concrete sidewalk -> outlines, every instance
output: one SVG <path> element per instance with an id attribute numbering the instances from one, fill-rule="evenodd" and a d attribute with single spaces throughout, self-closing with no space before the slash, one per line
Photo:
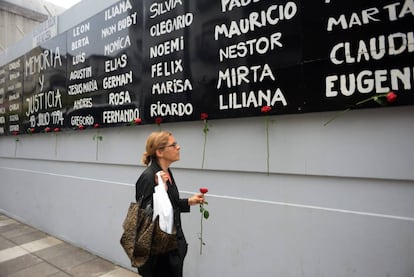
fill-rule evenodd
<path id="1" fill-rule="evenodd" d="M 0 213 L 0 277 L 42 277 L 46 276 L 61 277 L 70 276 L 89 277 L 93 276 L 100 277 L 135 277 L 139 276 L 136 272 L 132 272 L 79 248 L 57 239 L 31 227 L 21 223 Z"/>

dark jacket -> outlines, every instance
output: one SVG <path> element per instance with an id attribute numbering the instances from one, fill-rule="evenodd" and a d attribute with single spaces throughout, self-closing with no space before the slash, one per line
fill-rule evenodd
<path id="1" fill-rule="evenodd" d="M 190 207 L 188 203 L 188 199 L 181 199 L 171 171 L 168 172 L 171 178 L 171 183 L 167 182 L 168 189 L 167 192 L 173 208 L 174 214 L 174 222 L 177 232 L 178 250 L 166 254 L 169 257 L 154 257 L 150 258 L 146 265 L 138 271 L 144 276 L 157 276 L 157 274 L 154 275 L 150 274 L 144 274 L 148 271 L 152 271 L 152 268 L 156 266 L 158 260 L 169 261 L 173 268 L 177 268 L 178 269 L 173 271 L 182 271 L 182 267 L 185 256 L 187 252 L 187 243 L 181 225 L 181 212 L 190 212 Z M 155 162 L 152 162 L 144 171 L 136 182 L 136 198 L 137 202 L 143 196 L 141 206 L 145 208 L 150 203 L 152 207 L 154 188 L 156 186 L 155 179 L 155 174 L 163 169 Z M 174 276 L 181 276 L 183 272 L 174 272 Z"/>

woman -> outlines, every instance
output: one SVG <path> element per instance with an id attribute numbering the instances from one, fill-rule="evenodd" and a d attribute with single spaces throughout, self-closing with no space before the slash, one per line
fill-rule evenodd
<path id="1" fill-rule="evenodd" d="M 177 231 L 177 235 L 178 249 L 172 251 L 164 254 L 151 256 L 145 264 L 137 270 L 144 277 L 182 277 L 183 265 L 184 259 L 187 252 L 187 244 L 182 230 L 180 212 L 190 212 L 190 205 L 196 205 L 204 201 L 204 196 L 200 193 L 195 194 L 187 199 L 180 198 L 178 189 L 176 185 L 171 171 L 169 167 L 174 162 L 180 160 L 180 147 L 175 140 L 172 134 L 165 131 L 151 133 L 147 139 L 146 144 L 146 152 L 143 154 L 142 161 L 147 167 L 141 175 L 136 183 L 136 198 L 137 202 L 142 196 L 142 207 L 146 207 L 148 203 L 152 203 L 152 198 L 154 191 L 154 187 L 158 184 L 156 173 L 161 171 L 161 175 L 166 185 L 166 189 L 172 205 L 174 213 L 174 225 Z"/>

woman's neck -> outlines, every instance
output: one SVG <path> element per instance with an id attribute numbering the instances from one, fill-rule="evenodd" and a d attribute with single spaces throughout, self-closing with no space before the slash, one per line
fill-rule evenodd
<path id="1" fill-rule="evenodd" d="M 159 165 L 163 171 L 168 172 L 168 169 L 171 163 L 172 162 L 169 162 L 163 159 L 159 159 L 158 162 Z"/>

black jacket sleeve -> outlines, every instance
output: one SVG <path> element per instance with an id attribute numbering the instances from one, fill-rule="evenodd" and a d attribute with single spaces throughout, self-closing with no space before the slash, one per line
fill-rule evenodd
<path id="1" fill-rule="evenodd" d="M 145 208 L 150 203 L 152 207 L 152 198 L 154 191 L 155 184 L 155 180 L 154 176 L 157 171 L 154 171 L 154 168 L 150 166 L 151 167 L 147 167 L 138 179 L 136 183 L 136 199 L 137 203 L 142 197 L 142 201 L 141 206 Z"/>

